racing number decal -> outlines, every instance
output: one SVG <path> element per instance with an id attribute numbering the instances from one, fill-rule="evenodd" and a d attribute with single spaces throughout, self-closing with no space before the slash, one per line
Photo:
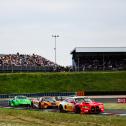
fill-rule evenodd
<path id="1" fill-rule="evenodd" d="M 67 111 L 73 111 L 73 104 L 69 103 L 71 104 L 67 104 L 66 107 Z"/>

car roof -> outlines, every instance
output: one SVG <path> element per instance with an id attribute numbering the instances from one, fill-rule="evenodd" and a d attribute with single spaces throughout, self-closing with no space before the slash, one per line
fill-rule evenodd
<path id="1" fill-rule="evenodd" d="M 68 97 L 65 99 L 70 98 L 74 98 L 72 99 L 81 98 L 89 98 L 86 96 L 75 96 L 73 97 Z"/>

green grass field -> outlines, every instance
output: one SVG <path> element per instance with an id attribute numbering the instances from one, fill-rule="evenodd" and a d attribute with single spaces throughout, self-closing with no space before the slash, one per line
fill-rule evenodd
<path id="1" fill-rule="evenodd" d="M 49 92 L 72 92 L 80 90 L 91 91 L 114 91 L 112 90 L 122 91 L 126 90 L 126 71 L 118 72 L 120 71 L 112 72 L 93 72 L 71 73 L 67 72 L 61 73 L 1 73 L 0 76 L 0 94 L 9 93 L 30 93 Z"/>
<path id="2" fill-rule="evenodd" d="M 126 109 L 126 103 L 104 103 L 105 110 L 106 109 Z"/>
<path id="3" fill-rule="evenodd" d="M 23 110 L 5 109 L 1 109 L 0 107 L 0 126 L 125 126 L 126 122 L 126 116 L 122 117 L 118 116 L 107 116 L 95 115 L 77 114 L 63 113 L 47 112 L 37 111 Z"/>
<path id="4" fill-rule="evenodd" d="M 72 73 L 20 73 L 1 73 L 0 76 L 0 94 L 15 93 L 29 93 L 50 92 L 68 92 L 81 90 L 92 91 L 122 91 L 126 90 L 126 71 L 121 71 L 123 72 L 94 72 Z M 121 117 L 119 116 L 108 116 L 94 115 L 78 114 L 62 113 L 46 112 L 38 111 L 22 110 L 6 109 L 0 108 L 0 126 L 125 126 L 126 122 L 126 116 Z M 126 109 L 126 105 L 125 104 L 105 103 L 105 109 Z"/>

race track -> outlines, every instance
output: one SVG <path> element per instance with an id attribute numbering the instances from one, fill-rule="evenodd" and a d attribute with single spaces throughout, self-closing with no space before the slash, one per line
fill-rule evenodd
<path id="1" fill-rule="evenodd" d="M 8 102 L 8 100 L 0 100 L 0 107 L 3 108 L 16 109 L 28 110 L 41 111 L 55 112 L 59 112 L 58 109 L 40 109 L 42 110 L 33 108 L 19 107 L 9 107 Z M 126 109 L 105 109 L 104 113 L 99 114 L 102 115 L 115 115 L 122 116 L 126 116 Z"/>

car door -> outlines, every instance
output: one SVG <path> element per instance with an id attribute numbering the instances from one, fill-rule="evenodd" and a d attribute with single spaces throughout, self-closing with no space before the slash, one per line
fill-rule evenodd
<path id="1" fill-rule="evenodd" d="M 39 108 L 39 102 L 40 98 L 36 98 L 32 100 L 33 104 L 33 107 Z"/>
<path id="2" fill-rule="evenodd" d="M 71 112 L 74 111 L 75 102 L 73 98 L 69 98 L 68 100 L 67 98 L 66 110 Z"/>

